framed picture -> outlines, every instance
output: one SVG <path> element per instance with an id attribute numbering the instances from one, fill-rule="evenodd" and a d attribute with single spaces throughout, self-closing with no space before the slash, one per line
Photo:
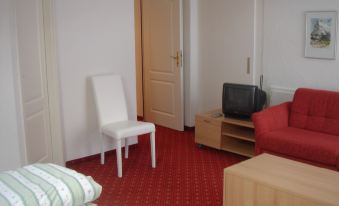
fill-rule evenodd
<path id="1" fill-rule="evenodd" d="M 311 58 L 328 59 L 336 59 L 337 25 L 337 11 L 320 11 L 318 12 L 305 12 L 306 20 L 306 26 L 305 49 L 305 57 Z"/>

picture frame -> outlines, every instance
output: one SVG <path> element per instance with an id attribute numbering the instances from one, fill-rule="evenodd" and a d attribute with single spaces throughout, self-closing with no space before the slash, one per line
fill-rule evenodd
<path id="1" fill-rule="evenodd" d="M 311 58 L 324 59 L 335 60 L 336 58 L 337 36 L 337 32 L 338 16 L 337 11 L 311 11 L 309 12 L 305 12 L 306 25 L 305 40 L 305 58 Z"/>

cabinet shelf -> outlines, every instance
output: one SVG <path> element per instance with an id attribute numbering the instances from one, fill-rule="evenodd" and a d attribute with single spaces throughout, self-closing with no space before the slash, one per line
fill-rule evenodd
<path id="1" fill-rule="evenodd" d="M 246 141 L 241 140 L 232 138 L 233 137 L 224 136 L 222 140 L 222 143 L 221 148 L 226 151 L 238 154 L 249 157 L 253 157 L 254 155 L 254 143 L 250 143 Z"/>
<path id="2" fill-rule="evenodd" d="M 254 127 L 253 122 L 249 119 L 242 120 L 242 119 L 225 118 L 224 118 L 223 122 L 228 124 L 235 125 L 248 128 L 254 129 Z"/>
<path id="3" fill-rule="evenodd" d="M 244 140 L 252 142 L 255 142 L 255 139 L 253 129 L 248 128 L 235 125 L 227 124 L 223 124 L 222 135 L 225 136 L 230 136 L 235 138 Z"/>
<path id="4" fill-rule="evenodd" d="M 235 134 L 224 132 L 221 134 L 224 136 L 226 136 L 238 139 L 247 141 L 251 142 L 255 142 L 255 139 L 254 138 L 250 138 L 248 137 L 242 136 Z"/>

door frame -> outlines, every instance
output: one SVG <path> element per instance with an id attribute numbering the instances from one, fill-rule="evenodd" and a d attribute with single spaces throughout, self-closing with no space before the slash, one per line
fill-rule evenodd
<path id="1" fill-rule="evenodd" d="M 179 0 L 180 9 L 179 13 L 180 25 L 179 24 L 180 30 L 180 47 L 181 55 L 180 59 L 181 63 L 180 64 L 180 70 L 181 76 L 180 74 L 181 80 L 180 78 L 181 84 L 181 89 L 180 87 L 181 95 L 180 93 L 182 107 L 181 118 L 183 122 L 183 129 L 185 126 L 185 109 L 186 111 L 185 102 L 185 76 L 184 67 L 185 63 L 184 50 L 184 0 Z M 144 70 L 143 41 L 142 27 L 143 27 L 142 23 L 143 15 L 142 10 L 142 6 L 143 0 L 138 0 L 139 2 L 140 9 L 141 13 L 140 16 L 141 16 L 140 20 L 141 28 L 141 57 L 142 87 L 143 113 L 143 117 L 145 117 L 145 91 L 144 93 L 145 87 L 145 81 L 144 76 L 145 70 Z"/>
<path id="2" fill-rule="evenodd" d="M 143 44 L 142 37 L 142 0 L 134 0 L 134 11 L 135 19 L 134 17 L 135 23 L 134 21 L 135 35 L 135 48 L 136 70 L 136 89 L 137 95 L 136 93 L 137 101 L 137 114 L 138 118 L 143 119 L 144 115 L 144 96 L 143 75 L 143 49 L 142 42 Z"/>
<path id="3" fill-rule="evenodd" d="M 49 106 L 50 126 L 52 142 L 52 156 L 53 162 L 61 165 L 65 165 L 64 152 L 64 138 L 62 125 L 61 110 L 60 88 L 59 81 L 60 83 L 57 61 L 57 56 L 56 35 L 55 27 L 56 29 L 54 0 L 43 0 L 43 16 L 44 26 L 45 48 L 46 67 L 47 81 L 48 92 Z"/>
<path id="4" fill-rule="evenodd" d="M 54 4 L 54 0 L 39 0 L 42 4 L 43 20 L 43 28 L 41 36 L 44 38 L 46 75 L 47 82 L 46 83 L 48 94 L 47 93 L 49 108 L 49 125 L 52 143 L 51 148 L 52 158 L 52 162 L 63 166 L 65 165 L 64 152 L 64 136 L 61 115 L 61 108 L 59 80 L 57 60 L 56 49 L 55 15 Z M 17 109 L 19 124 L 19 133 L 21 137 L 20 145 L 21 151 L 21 165 L 28 165 L 26 145 L 26 139 L 24 123 L 21 83 L 20 70 L 17 39 L 15 39 L 14 45 L 16 45 L 16 73 L 15 77 L 16 79 L 17 101 L 18 99 Z M 16 27 L 13 32 L 16 37 Z"/>
<path id="5" fill-rule="evenodd" d="M 185 72 L 184 67 L 185 63 L 184 50 L 184 3 L 183 1 L 185 0 L 179 0 L 180 8 L 180 18 L 180 42 L 180 56 L 181 64 L 180 62 L 181 68 L 180 66 L 181 78 L 181 95 L 182 113 L 181 115 L 183 130 L 185 130 L 185 111 L 186 110 L 185 103 Z"/>

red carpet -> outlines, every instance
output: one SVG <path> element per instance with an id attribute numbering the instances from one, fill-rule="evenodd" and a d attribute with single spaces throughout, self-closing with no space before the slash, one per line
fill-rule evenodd
<path id="1" fill-rule="evenodd" d="M 67 166 L 92 177 L 103 186 L 103 192 L 100 198 L 95 202 L 99 205 L 188 205 L 222 205 L 222 201 L 223 169 L 244 159 L 239 156 L 225 152 L 212 149 L 206 147 L 200 148 L 194 143 L 194 131 L 190 131 L 180 132 L 162 127 L 157 127 L 156 138 L 156 144 L 157 166 L 156 170 L 151 168 L 150 147 L 148 135 L 139 136 L 139 144 L 130 147 L 129 155 L 129 159 L 123 159 L 123 176 L 120 180 L 117 176 L 115 152 L 106 153 L 106 161 L 105 165 L 100 165 L 99 155 L 95 156 L 82 161 L 78 160 L 69 162 Z"/>

